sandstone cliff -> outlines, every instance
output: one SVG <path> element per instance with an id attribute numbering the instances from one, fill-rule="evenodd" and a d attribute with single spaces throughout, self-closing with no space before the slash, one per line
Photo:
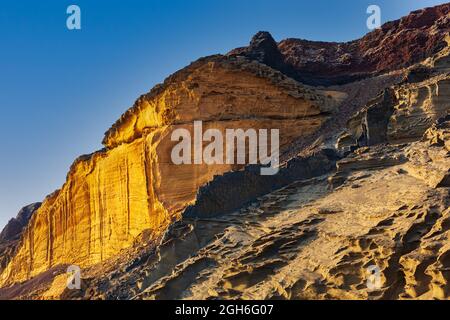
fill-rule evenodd
<path id="1" fill-rule="evenodd" d="M 105 135 L 104 142 L 106 148 L 91 155 L 80 157 L 72 166 L 63 187 L 45 200 L 41 207 L 34 215 L 23 234 L 17 252 L 1 275 L 1 283 L 6 284 L 26 280 L 59 264 L 74 264 L 84 267 L 106 260 L 133 244 L 136 238 L 144 232 L 151 239 L 157 239 L 172 221 L 177 220 L 181 211 L 195 200 L 198 188 L 210 181 L 215 176 L 240 167 L 232 164 L 214 165 L 174 165 L 170 158 L 172 147 L 177 143 L 171 141 L 171 132 L 178 128 L 184 128 L 192 132 L 193 120 L 204 120 L 204 129 L 213 128 L 221 130 L 236 128 L 279 129 L 281 150 L 286 149 L 292 141 L 317 129 L 332 112 L 336 102 L 331 96 L 303 85 L 262 64 L 239 58 L 213 56 L 198 61 L 170 77 L 161 85 L 139 98 L 136 102 Z"/>
<path id="2" fill-rule="evenodd" d="M 387 24 L 359 40 L 342 44 L 288 39 L 277 43 L 266 31 L 256 34 L 248 47 L 236 49 L 227 55 L 202 58 L 176 73 L 139 99 L 106 133 L 103 142 L 105 149 L 79 158 L 73 164 L 61 189 L 47 197 L 28 223 L 0 275 L 0 298 L 127 299 L 215 299 L 448 299 L 450 295 L 449 227 L 450 169 L 449 156 L 450 68 L 449 3 L 415 12 L 404 18 Z M 205 128 L 280 129 L 281 160 L 278 175 L 264 177 L 258 174 L 258 166 L 231 165 L 174 165 L 170 158 L 172 130 L 183 128 L 193 133 L 193 120 L 202 120 Z M 65 289 L 67 263 L 83 267 L 83 284 L 81 290 Z M 380 286 L 369 291 L 367 284 L 373 266 L 379 271 Z M 312 85 L 334 85 L 328 88 L 307 86 Z"/>

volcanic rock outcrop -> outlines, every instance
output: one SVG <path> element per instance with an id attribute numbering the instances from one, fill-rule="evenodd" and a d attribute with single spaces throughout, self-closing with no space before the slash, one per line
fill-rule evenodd
<path id="1" fill-rule="evenodd" d="M 450 22 L 450 4 L 443 5 L 416 11 L 401 19 L 384 24 L 381 28 L 370 33 L 361 39 L 344 43 L 310 41 L 301 39 L 287 39 L 277 43 L 273 39 L 267 32 L 258 33 L 251 42 L 250 46 L 233 50 L 228 55 L 242 55 L 265 63 L 302 82 L 314 85 L 323 85 L 342 84 L 357 80 L 374 74 L 387 72 L 407 67 L 423 60 L 439 52 L 447 46 L 446 39 L 448 35 Z"/>

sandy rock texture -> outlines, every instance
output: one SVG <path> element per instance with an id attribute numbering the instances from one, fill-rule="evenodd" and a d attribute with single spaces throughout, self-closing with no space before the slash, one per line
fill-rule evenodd
<path id="1" fill-rule="evenodd" d="M 447 46 L 447 39 L 450 29 L 449 19 L 450 7 L 448 3 L 438 6 L 415 11 L 400 19 L 386 23 L 380 28 L 360 39 L 344 43 L 314 41 L 292 38 L 283 40 L 277 43 L 267 32 L 258 33 L 248 47 L 233 50 L 228 54 L 246 56 L 265 63 L 297 80 L 314 85 L 328 85 L 348 83 L 376 73 L 384 73 L 413 65 L 439 52 Z"/>
<path id="2" fill-rule="evenodd" d="M 104 149 L 76 159 L 61 189 L 48 196 L 40 207 L 26 215 L 25 223 L 14 221 L 0 236 L 0 299 L 415 299 L 450 299 L 449 206 L 450 202 L 449 93 L 450 52 L 449 3 L 413 12 L 400 20 L 390 22 L 359 40 L 341 44 L 289 39 L 277 43 L 267 31 L 256 34 L 248 47 L 235 49 L 228 54 L 202 58 L 176 73 L 137 100 L 104 135 Z M 173 165 L 170 154 L 175 142 L 170 140 L 173 130 L 182 128 L 193 134 L 193 120 L 202 120 L 204 129 L 280 129 L 280 174 L 263 178 L 258 172 L 259 166 L 232 165 Z M 65 288 L 66 267 L 71 264 L 82 266 L 82 285 L 80 291 Z"/>
<path id="3" fill-rule="evenodd" d="M 135 258 L 113 263 L 128 271 L 120 273 L 113 271 L 102 277 L 98 277 L 99 270 L 108 270 L 105 266 L 91 272 L 86 278 L 87 288 L 71 298 L 174 299 L 445 299 L 449 297 L 449 222 L 450 188 L 445 184 L 430 184 L 430 177 L 417 175 L 412 168 L 431 165 L 426 163 L 417 163 L 414 155 L 427 152 L 442 155 L 441 161 L 448 161 L 449 151 L 438 137 L 448 134 L 449 121 L 445 119 L 427 132 L 422 141 L 406 144 L 365 147 L 337 162 L 337 170 L 311 179 L 302 179 L 256 199 L 249 204 L 229 214 L 185 216 L 179 221 L 171 225 L 157 247 L 137 254 Z M 372 270 L 378 271 L 377 287 L 373 285 Z M 439 167 L 448 175 L 448 165 Z M 342 179 L 336 184 L 336 175 Z"/>
<path id="4" fill-rule="evenodd" d="M 79 158 L 73 164 L 62 188 L 48 197 L 34 215 L 24 231 L 16 252 L 1 274 L 0 281 L 3 285 L 26 280 L 59 264 L 73 264 L 85 267 L 106 260 L 133 244 L 136 238 L 146 230 L 150 230 L 148 237 L 155 239 L 164 232 L 168 225 L 179 217 L 181 211 L 195 199 L 198 188 L 210 181 L 216 176 L 240 167 L 232 164 L 214 165 L 174 165 L 171 159 L 171 150 L 177 142 L 171 141 L 171 133 L 180 127 L 189 130 L 193 136 L 193 120 L 203 120 L 203 131 L 213 128 L 225 133 L 225 129 L 280 129 L 280 150 L 286 149 L 294 140 L 315 130 L 328 118 L 339 101 L 327 93 L 307 87 L 258 62 L 230 57 L 213 56 L 198 61 L 167 79 L 165 83 L 140 98 L 104 136 L 105 149 Z"/>

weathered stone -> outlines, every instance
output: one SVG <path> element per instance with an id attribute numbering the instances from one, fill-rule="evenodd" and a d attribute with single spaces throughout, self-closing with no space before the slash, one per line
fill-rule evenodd
<path id="1" fill-rule="evenodd" d="M 8 243 L 0 283 L 0 299 L 192 299 L 448 299 L 450 258 L 449 235 L 449 118 L 443 118 L 430 128 L 432 122 L 448 111 L 448 32 L 449 4 L 414 12 L 409 16 L 387 24 L 360 40 L 344 44 L 335 44 L 289 39 L 277 44 L 268 33 L 258 33 L 248 48 L 242 48 L 227 56 L 214 56 L 201 59 L 173 75 L 138 100 L 105 134 L 103 150 L 78 158 L 73 165 L 62 188 L 48 197 L 27 224 L 13 222 L 6 235 L 16 238 L 21 225 L 27 225 L 19 239 Z M 203 120 L 205 128 L 280 129 L 281 158 L 279 174 L 272 176 L 259 176 L 259 166 L 229 165 L 207 166 L 203 164 L 176 166 L 170 161 L 171 132 L 180 127 L 192 133 L 193 120 Z M 67 290 L 65 286 L 67 263 L 83 267 L 82 290 Z M 379 266 L 382 286 L 373 291 L 367 290 L 367 267 Z M 307 87 L 293 79 L 312 84 L 344 83 L 373 75 L 377 76 L 327 90 Z M 408 70 L 396 70 L 417 62 L 421 63 Z M 349 128 L 343 127 L 350 117 Z"/>
<path id="2" fill-rule="evenodd" d="M 253 40 L 250 46 L 233 50 L 228 55 L 242 55 L 262 61 L 267 61 L 285 74 L 304 83 L 315 85 L 328 85 L 349 83 L 374 74 L 396 70 L 410 66 L 423 60 L 439 52 L 446 47 L 450 28 L 449 17 L 450 5 L 447 3 L 442 5 L 415 11 L 398 20 L 389 22 L 358 40 L 342 43 L 312 41 L 292 38 L 284 40 L 278 43 L 278 52 L 275 52 L 273 44 L 264 47 L 269 47 L 272 56 L 263 55 L 265 59 L 261 59 L 261 46 L 255 46 Z M 260 38 L 263 34 L 265 39 L 272 38 L 260 32 L 255 38 Z M 440 60 L 435 67 L 441 67 L 445 62 Z M 282 59 L 282 64 L 279 57 L 281 53 Z"/>
<path id="3" fill-rule="evenodd" d="M 6 241 L 17 240 L 22 232 L 23 228 L 25 228 L 34 212 L 41 206 L 41 203 L 33 203 L 21 209 L 18 214 L 16 218 L 12 218 L 4 228 L 0 234 L 0 244 L 6 242 Z"/>
<path id="4" fill-rule="evenodd" d="M 388 140 L 394 143 L 417 140 L 421 138 L 426 130 L 438 119 L 446 115 L 450 108 L 450 75 L 446 74 L 436 76 L 419 83 L 406 84 L 395 90 L 395 94 L 398 102 L 393 107 L 393 112 L 388 124 Z"/>
<path id="5" fill-rule="evenodd" d="M 278 174 L 271 176 L 261 176 L 258 167 L 248 167 L 245 171 L 231 172 L 227 173 L 221 176 L 217 176 L 210 182 L 206 185 L 201 187 L 197 195 L 196 203 L 185 210 L 184 216 L 191 218 L 201 218 L 222 215 L 233 211 L 254 200 L 258 197 L 298 180 L 311 178 L 325 174 L 333 168 L 335 159 L 325 151 L 323 151 L 307 157 L 294 159 L 288 162 L 285 167 L 281 168 Z M 229 185 L 235 186 L 230 190 Z"/>
<path id="6" fill-rule="evenodd" d="M 347 172 L 364 170 L 377 169 L 398 165 L 406 162 L 407 160 L 402 151 L 402 146 L 396 145 L 392 146 L 380 145 L 369 149 L 359 149 L 354 153 L 343 159 L 337 162 L 337 172 Z"/>
<path id="7" fill-rule="evenodd" d="M 8 223 L 4 228 L 0 234 L 0 273 L 2 272 L 13 257 L 14 256 L 19 242 L 18 241 L 24 229 L 27 225 L 29 221 L 34 213 L 41 205 L 41 203 L 35 203 L 27 206 L 21 209 L 16 217 L 11 219 Z"/>
<path id="8" fill-rule="evenodd" d="M 425 181 L 431 188 L 441 188 L 450 187 L 450 147 L 449 143 L 450 139 L 450 122 L 447 116 L 430 128 L 424 135 L 422 141 L 413 144 L 408 150 L 407 155 L 409 159 L 407 166 L 407 170 L 409 174 Z"/>
<path id="9" fill-rule="evenodd" d="M 387 142 L 387 129 L 391 115 L 393 111 L 394 99 L 393 93 L 391 89 L 386 89 L 366 107 L 361 110 L 352 118 L 348 121 L 348 129 L 350 134 L 357 142 L 358 146 L 372 146 L 378 144 Z"/>
<path id="10" fill-rule="evenodd" d="M 293 141 L 316 130 L 328 118 L 336 103 L 333 99 L 320 91 L 308 88 L 268 67 L 253 61 L 228 57 L 214 56 L 201 59 L 170 77 L 164 83 L 138 99 L 134 106 L 123 115 L 105 135 L 104 143 L 106 148 L 93 154 L 81 157 L 74 162 L 62 188 L 47 198 L 34 215 L 24 232 L 16 253 L 1 275 L 0 281 L 2 285 L 28 279 L 58 264 L 73 264 L 85 267 L 104 261 L 116 255 L 122 250 L 133 245 L 140 234 L 150 231 L 151 239 L 156 240 L 189 204 L 193 203 L 199 188 L 226 172 L 242 169 L 243 165 L 225 164 L 209 165 L 205 164 L 175 165 L 171 159 L 171 150 L 178 141 L 171 141 L 171 133 L 176 129 L 185 128 L 193 135 L 193 120 L 203 120 L 204 131 L 210 128 L 219 129 L 224 134 L 226 129 L 280 129 L 280 152 L 284 152 Z"/>

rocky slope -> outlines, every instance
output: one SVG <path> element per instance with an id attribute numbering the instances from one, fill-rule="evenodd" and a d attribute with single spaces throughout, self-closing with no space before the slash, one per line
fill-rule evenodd
<path id="1" fill-rule="evenodd" d="M 76 159 L 63 187 L 47 198 L 35 212 L 8 254 L 2 255 L 0 282 L 0 298 L 89 299 L 237 299 L 445 299 L 450 297 L 449 222 L 450 182 L 449 111 L 450 51 L 449 4 L 414 12 L 404 18 L 387 24 L 359 40 L 343 44 L 315 42 L 291 39 L 276 43 L 268 33 L 258 33 L 247 47 L 234 50 L 227 55 L 202 58 L 172 76 L 139 99 L 106 133 L 103 142 L 106 149 Z M 177 166 L 171 162 L 170 151 L 175 143 L 170 138 L 172 130 L 183 128 L 193 133 L 193 120 L 202 120 L 205 128 L 280 129 L 280 170 L 275 176 L 260 176 L 258 166 L 197 164 Z M 82 266 L 82 289 L 67 290 L 65 268 L 69 263 Z M 370 290 L 371 270 L 378 270 L 379 286 Z"/>
<path id="2" fill-rule="evenodd" d="M 342 166 L 338 163 L 340 170 L 348 170 L 345 179 L 339 187 L 330 190 L 326 176 L 295 183 L 262 197 L 250 205 L 230 215 L 208 219 L 184 219 L 181 226 L 185 231 L 181 241 L 177 235 L 167 241 L 172 244 L 161 248 L 160 260 L 154 265 L 147 264 L 149 277 L 143 277 L 143 290 L 134 297 L 140 299 L 172 299 L 176 298 L 199 299 L 221 298 L 258 299 L 349 299 L 445 298 L 449 296 L 449 277 L 447 269 L 449 265 L 448 229 L 450 197 L 448 181 L 437 188 L 415 178 L 410 168 L 399 161 L 385 162 L 379 160 L 387 151 L 381 148 L 370 148 L 352 158 L 352 166 Z M 371 265 L 380 268 L 382 287 L 373 291 L 367 290 L 368 269 Z M 448 179 L 449 160 L 447 148 L 436 146 L 431 149 L 445 158 Z M 428 149 L 429 140 L 410 146 L 417 154 Z M 170 260 L 180 258 L 177 265 L 161 274 L 160 269 L 166 269 Z M 404 146 L 395 145 L 391 150 L 401 158 Z M 191 249 L 192 256 L 181 258 L 183 251 Z M 153 275 L 158 270 L 159 278 Z"/>
<path id="3" fill-rule="evenodd" d="M 406 144 L 384 144 L 362 148 L 339 161 L 335 172 L 315 173 L 318 177 L 299 180 L 259 198 L 231 213 L 211 215 L 197 212 L 195 216 L 187 215 L 170 227 L 158 245 L 144 243 L 112 260 L 85 270 L 82 290 L 67 290 L 58 279 L 40 295 L 76 299 L 313 299 L 444 299 L 449 297 L 449 266 L 450 162 L 448 143 L 450 131 L 450 118 L 444 119 L 425 132 L 422 140 Z M 379 268 L 380 286 L 369 291 L 367 283 L 373 267 Z M 430 165 L 442 178 L 436 183 L 435 175 L 420 175 L 420 169 L 428 170 Z M 425 157 L 432 157 L 432 162 L 421 161 Z"/>

